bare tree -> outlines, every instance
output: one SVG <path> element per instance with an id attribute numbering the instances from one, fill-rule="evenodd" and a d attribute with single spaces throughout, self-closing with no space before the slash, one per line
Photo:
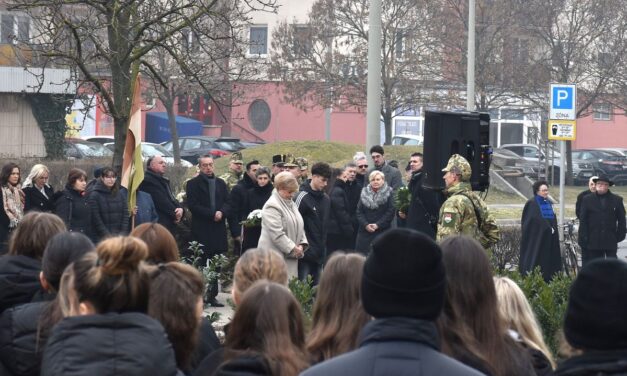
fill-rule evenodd
<path id="1" fill-rule="evenodd" d="M 225 8 L 239 12 L 246 12 L 252 9 L 273 10 L 274 0 L 233 0 L 227 8 L 223 0 L 164 0 L 160 1 L 130 0 L 99 1 L 95 0 L 11 0 L 10 9 L 27 13 L 33 19 L 32 47 L 41 53 L 42 65 L 53 64 L 75 70 L 80 81 L 79 92 L 99 94 L 102 105 L 113 119 L 114 125 L 115 147 L 113 166 L 120 170 L 131 107 L 132 89 L 142 64 L 149 61 L 148 56 L 155 48 L 163 48 L 177 65 L 184 66 L 186 62 L 180 51 L 171 48 L 173 40 L 178 39 L 183 30 L 191 30 L 200 36 L 210 36 L 215 31 L 212 19 L 220 19 Z"/>
<path id="2" fill-rule="evenodd" d="M 304 110 L 320 107 L 334 107 L 338 108 L 355 107 L 364 108 L 366 103 L 368 24 L 369 0 L 316 0 L 303 24 L 283 22 L 273 32 L 270 66 L 270 77 L 281 80 L 284 87 L 284 99 Z M 433 22 L 440 8 L 431 6 L 427 0 L 390 0 L 383 3 L 382 20 L 382 79 L 381 96 L 382 100 L 381 115 L 385 128 L 386 142 L 390 142 L 392 133 L 392 119 L 403 107 L 426 103 L 433 103 L 441 92 L 434 89 L 434 83 L 441 75 L 439 60 L 441 49 L 436 39 L 432 37 L 437 25 Z"/>
<path id="3" fill-rule="evenodd" d="M 528 100 L 545 113 L 548 113 L 548 90 L 550 82 L 573 83 L 577 85 L 577 117 L 587 116 L 593 104 L 600 101 L 624 98 L 625 79 L 624 67 L 627 62 L 627 14 L 621 0 L 531 0 L 525 2 L 520 17 L 528 21 L 526 28 L 528 34 L 534 38 L 534 63 L 539 67 L 538 74 L 531 75 L 518 86 L 518 94 Z M 567 144 L 567 183 L 572 185 L 572 146 L 569 140 Z"/>

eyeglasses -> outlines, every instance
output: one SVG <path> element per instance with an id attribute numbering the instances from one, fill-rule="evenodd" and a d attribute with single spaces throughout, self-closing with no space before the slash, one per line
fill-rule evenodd
<path id="1" fill-rule="evenodd" d="M 358 168 L 364 169 L 368 168 L 368 165 L 362 165 L 358 166 Z"/>

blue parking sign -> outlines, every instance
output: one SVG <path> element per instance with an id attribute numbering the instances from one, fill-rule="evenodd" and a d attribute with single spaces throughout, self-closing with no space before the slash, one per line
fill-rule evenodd
<path id="1" fill-rule="evenodd" d="M 576 112 L 576 86 L 573 84 L 551 84 L 550 89 L 550 119 L 555 120 L 575 120 Z"/>

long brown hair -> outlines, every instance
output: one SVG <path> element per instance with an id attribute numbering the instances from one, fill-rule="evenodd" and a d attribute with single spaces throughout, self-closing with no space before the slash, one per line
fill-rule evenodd
<path id="1" fill-rule="evenodd" d="M 476 240 L 465 236 L 447 237 L 441 244 L 447 279 L 447 285 L 444 309 L 437 322 L 442 339 L 442 351 L 452 357 L 488 372 L 495 376 L 527 375 L 530 364 L 529 360 L 508 334 L 506 326 L 500 315 L 497 304 L 497 298 L 489 262 L 485 251 Z"/>
<path id="2" fill-rule="evenodd" d="M 362 306 L 360 297 L 362 273 L 365 257 L 359 254 L 345 254 L 337 251 L 328 261 L 322 274 L 318 288 L 317 298 L 313 310 L 313 327 L 307 338 L 307 348 L 315 362 L 320 362 L 352 350 L 356 348 L 359 333 L 365 324 L 370 320 L 370 316 L 366 313 Z"/>
<path id="3" fill-rule="evenodd" d="M 41 260 L 48 241 L 55 235 L 66 231 L 66 227 L 62 219 L 53 214 L 40 212 L 30 212 L 24 216 L 22 220 L 13 233 L 9 242 L 9 255 L 21 255 Z"/>
<path id="4" fill-rule="evenodd" d="M 198 303 L 202 298 L 204 285 L 202 276 L 194 267 L 177 262 L 172 262 L 165 264 L 160 264 L 151 268 L 151 281 L 148 314 L 159 321 L 163 325 L 174 350 L 178 367 L 184 370 L 188 368 L 190 359 L 198 341 L 200 320 L 197 316 L 196 308 Z"/>
<path id="5" fill-rule="evenodd" d="M 303 315 L 299 304 L 286 287 L 276 283 L 261 280 L 257 282 L 245 292 L 232 321 L 225 341 L 225 361 L 232 359 L 243 353 L 257 353 L 265 358 L 270 367 L 272 376 L 296 376 L 309 365 L 305 349 L 305 339 L 303 323 Z"/>
<path id="6" fill-rule="evenodd" d="M 99 243 L 96 249 L 96 257 L 91 257 L 87 255 L 73 264 L 74 278 L 74 286 L 79 302 L 88 302 L 92 304 L 97 313 L 119 312 L 136 312 L 147 313 L 150 285 L 148 273 L 141 264 L 146 258 L 148 254 L 147 245 L 139 238 L 118 236 L 106 239 Z"/>
<path id="7" fill-rule="evenodd" d="M 141 239 L 147 244 L 149 252 L 147 261 L 154 264 L 180 261 L 179 249 L 175 239 L 167 228 L 160 224 L 156 223 L 144 223 L 134 228 L 130 235 Z"/>

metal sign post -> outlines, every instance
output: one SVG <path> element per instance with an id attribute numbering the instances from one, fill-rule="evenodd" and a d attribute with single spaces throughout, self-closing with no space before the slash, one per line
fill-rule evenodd
<path id="1" fill-rule="evenodd" d="M 560 140 L 560 180 L 559 209 L 559 231 L 560 241 L 564 240 L 563 228 L 565 212 L 565 194 L 564 189 L 566 164 L 565 166 L 566 152 L 566 140 L 576 140 L 576 85 L 572 84 L 551 84 L 549 96 L 550 98 L 550 113 L 548 125 L 548 138 L 552 140 Z"/>

